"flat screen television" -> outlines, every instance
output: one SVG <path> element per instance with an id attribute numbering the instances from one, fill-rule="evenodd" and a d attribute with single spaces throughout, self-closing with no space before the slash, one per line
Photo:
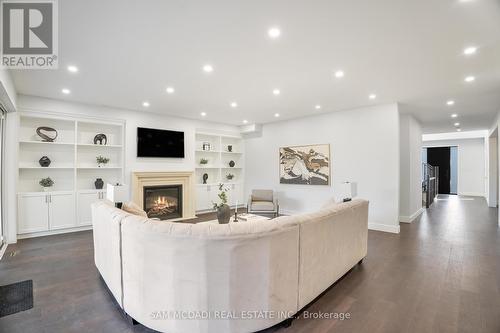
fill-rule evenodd
<path id="1" fill-rule="evenodd" d="M 184 132 L 137 127 L 137 157 L 153 157 L 176 158 L 185 158 L 184 147 Z"/>

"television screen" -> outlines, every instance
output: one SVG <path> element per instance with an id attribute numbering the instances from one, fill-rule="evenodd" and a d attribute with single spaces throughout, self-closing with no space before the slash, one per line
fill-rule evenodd
<path id="1" fill-rule="evenodd" d="M 137 157 L 161 157 L 180 158 L 184 158 L 184 132 L 166 130 L 143 128 L 138 127 L 137 132 Z"/>

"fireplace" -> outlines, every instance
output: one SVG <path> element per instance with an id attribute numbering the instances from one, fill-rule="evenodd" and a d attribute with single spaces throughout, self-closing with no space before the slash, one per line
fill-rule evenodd
<path id="1" fill-rule="evenodd" d="M 178 218 L 182 218 L 182 214 L 183 210 L 182 205 L 182 185 L 161 185 L 157 186 L 144 186 L 143 191 L 143 208 L 149 218 L 157 218 L 161 220 L 165 220 Z"/>

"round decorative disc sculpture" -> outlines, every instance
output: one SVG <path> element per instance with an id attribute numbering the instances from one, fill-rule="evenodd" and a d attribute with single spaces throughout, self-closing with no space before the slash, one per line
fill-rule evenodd
<path id="1" fill-rule="evenodd" d="M 230 168 L 231 167 L 234 167 L 235 165 L 235 163 L 232 159 L 229 163 Z"/>
<path id="2" fill-rule="evenodd" d="M 42 156 L 44 157 L 40 158 L 39 163 L 41 167 L 49 167 L 50 163 L 51 165 L 51 160 L 46 156 Z"/>
<path id="3" fill-rule="evenodd" d="M 37 135 L 41 137 L 43 142 L 54 142 L 58 135 L 58 132 L 54 128 L 43 126 L 39 127 L 36 130 Z"/>
<path id="4" fill-rule="evenodd" d="M 105 134 L 101 133 L 99 134 L 97 134 L 94 138 L 94 144 L 105 145 L 107 144 L 107 136 Z"/>

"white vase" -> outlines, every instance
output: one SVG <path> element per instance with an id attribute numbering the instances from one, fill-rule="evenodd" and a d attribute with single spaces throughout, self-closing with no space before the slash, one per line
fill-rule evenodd
<path id="1" fill-rule="evenodd" d="M 44 192 L 48 192 L 50 188 L 48 187 L 42 187 L 42 188 Z"/>

